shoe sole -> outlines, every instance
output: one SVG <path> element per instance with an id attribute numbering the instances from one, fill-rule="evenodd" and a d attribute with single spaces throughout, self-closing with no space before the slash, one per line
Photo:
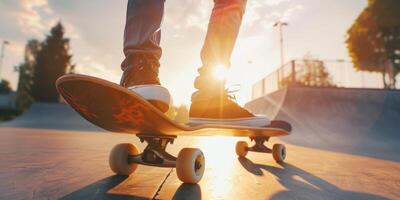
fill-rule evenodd
<path id="1" fill-rule="evenodd" d="M 267 117 L 263 116 L 257 116 L 253 117 L 238 118 L 232 119 L 219 119 L 199 118 L 189 118 L 189 125 L 194 125 L 192 126 L 198 125 L 202 125 L 206 124 L 208 125 L 212 124 L 219 125 L 231 125 L 242 126 L 261 127 L 268 126 L 271 122 Z"/>

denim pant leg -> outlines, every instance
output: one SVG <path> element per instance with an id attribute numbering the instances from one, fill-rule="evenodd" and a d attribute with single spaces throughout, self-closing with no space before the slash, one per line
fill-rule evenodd
<path id="1" fill-rule="evenodd" d="M 230 59 L 240 28 L 247 1 L 245 0 L 214 0 L 214 7 L 209 22 L 207 33 L 201 53 L 202 67 L 198 69 L 199 75 L 196 79 L 194 85 L 197 90 L 192 96 L 192 101 L 209 99 L 222 94 L 225 87 L 225 80 L 216 80 L 212 75 L 213 68 L 217 65 L 223 65 L 226 67 L 230 67 Z"/>
<path id="2" fill-rule="evenodd" d="M 229 67 L 230 65 L 230 58 L 238 35 L 246 5 L 247 0 L 214 0 L 214 6 L 209 22 L 207 34 L 205 40 L 203 47 L 201 51 L 201 58 L 203 67 L 210 68 L 220 64 Z"/>
<path id="3" fill-rule="evenodd" d="M 128 0 L 127 12 L 125 29 L 124 36 L 124 49 L 125 59 L 121 65 L 123 72 L 127 69 L 132 59 L 138 55 L 143 55 L 154 59 L 158 61 L 160 59 L 162 52 L 160 45 L 161 31 L 161 24 L 164 12 L 164 0 Z"/>

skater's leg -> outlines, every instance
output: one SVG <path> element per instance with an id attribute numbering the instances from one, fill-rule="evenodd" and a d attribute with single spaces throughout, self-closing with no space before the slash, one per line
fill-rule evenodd
<path id="1" fill-rule="evenodd" d="M 162 111 L 165 112 L 169 109 L 169 105 L 171 101 L 170 95 L 167 89 L 161 86 L 158 76 L 158 70 L 160 65 L 159 60 L 161 56 L 162 52 L 160 45 L 160 41 L 161 33 L 160 29 L 164 11 L 164 0 L 128 0 L 126 23 L 124 35 L 124 50 L 125 58 L 121 65 L 123 72 L 121 80 L 121 85 L 140 95 Z"/>
<path id="2" fill-rule="evenodd" d="M 193 96 L 196 98 L 201 98 L 201 96 L 210 97 L 210 92 L 207 90 L 212 90 L 212 95 L 219 95 L 219 90 L 224 89 L 224 80 L 217 80 L 212 76 L 213 70 L 216 66 L 223 66 L 228 68 L 230 65 L 230 58 L 238 35 L 246 5 L 246 0 L 215 0 L 214 7 L 211 15 L 205 40 L 201 53 L 202 67 L 198 70 L 199 74 L 195 81 L 195 88 L 200 91 L 204 91 L 204 95 L 197 93 Z M 220 88 L 217 91 L 216 88 Z"/>
<path id="3" fill-rule="evenodd" d="M 207 34 L 203 48 L 201 52 L 201 58 L 203 66 L 199 70 L 199 75 L 195 81 L 195 87 L 197 90 L 192 96 L 192 104 L 190 110 L 190 122 L 194 124 L 213 124 L 211 123 L 222 124 L 242 125 L 251 126 L 265 126 L 269 124 L 268 118 L 261 116 L 256 116 L 251 113 L 237 104 L 231 96 L 224 89 L 225 80 L 217 80 L 213 75 L 213 71 L 217 65 L 228 67 L 230 66 L 230 59 L 240 27 L 246 4 L 246 0 L 214 0 L 215 3 L 210 20 Z"/>
<path id="4" fill-rule="evenodd" d="M 230 64 L 230 60 L 231 54 L 235 45 L 236 39 L 238 35 L 246 5 L 246 0 L 215 0 L 215 3 L 210 19 L 207 33 L 203 47 L 201 51 L 201 58 L 203 67 L 212 67 L 216 65 L 223 65 L 228 67 Z"/>
<path id="5" fill-rule="evenodd" d="M 124 72 L 121 81 L 121 85 L 128 87 L 132 85 L 156 83 L 159 83 L 158 78 L 158 72 L 159 62 L 162 52 L 160 45 L 159 47 L 160 42 L 161 32 L 160 28 L 164 12 L 164 0 L 128 0 L 126 23 L 124 35 L 124 50 L 125 58 L 121 65 L 121 67 Z"/>

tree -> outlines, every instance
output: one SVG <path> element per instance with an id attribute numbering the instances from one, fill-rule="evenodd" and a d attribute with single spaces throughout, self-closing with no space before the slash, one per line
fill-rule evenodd
<path id="1" fill-rule="evenodd" d="M 10 94 L 8 93 L 12 92 L 12 90 L 10 86 L 10 84 L 6 79 L 5 81 L 4 79 L 0 81 L 0 94 Z"/>
<path id="2" fill-rule="evenodd" d="M 327 70 L 326 66 L 324 61 L 315 58 L 309 54 L 304 56 L 303 60 L 293 62 L 295 66 L 295 72 L 294 70 L 295 75 L 290 74 L 286 77 L 283 77 L 280 81 L 280 86 L 295 85 L 301 86 L 318 87 L 336 87 L 332 80 L 331 76 Z M 295 79 L 294 81 L 294 77 L 296 77 Z"/>
<path id="3" fill-rule="evenodd" d="M 311 60 L 305 59 L 303 68 L 301 70 L 301 75 L 298 81 L 301 85 L 307 86 L 318 87 L 335 87 L 334 83 L 333 83 L 330 75 L 325 66 L 324 62 L 320 60 Z"/>
<path id="4" fill-rule="evenodd" d="M 177 110 L 177 113 L 175 117 L 175 121 L 179 123 L 186 124 L 189 120 L 189 112 L 186 106 L 182 104 Z"/>
<path id="5" fill-rule="evenodd" d="M 24 110 L 29 107 L 32 102 L 33 102 L 32 93 L 33 75 L 34 67 L 36 63 L 36 59 L 41 48 L 41 43 L 37 40 L 33 39 L 29 40 L 25 47 L 24 62 L 21 64 L 15 67 L 15 69 L 19 74 L 19 80 L 18 84 L 17 91 L 16 105 L 19 110 Z"/>
<path id="6" fill-rule="evenodd" d="M 175 119 L 175 118 L 177 114 L 177 109 L 179 109 L 171 104 L 170 108 L 169 109 L 165 114 L 168 118 L 173 119 L 171 120 Z"/>
<path id="7" fill-rule="evenodd" d="M 37 55 L 36 62 L 33 68 L 33 76 L 32 95 L 36 101 L 43 102 L 59 102 L 59 95 L 56 89 L 55 84 L 56 80 L 61 76 L 74 70 L 74 65 L 71 64 L 72 55 L 69 54 L 69 39 L 64 37 L 65 31 L 63 26 L 60 22 L 52 28 L 50 33 L 45 40 L 41 45 L 41 48 Z"/>
<path id="8" fill-rule="evenodd" d="M 348 50 L 356 69 L 364 71 L 377 72 L 382 73 L 383 81 L 385 88 L 395 88 L 396 82 L 395 78 L 400 71 L 400 1 L 396 0 L 369 0 L 369 4 L 359 16 L 348 31 L 348 37 L 346 41 Z M 390 80 L 385 80 L 387 76 Z"/>

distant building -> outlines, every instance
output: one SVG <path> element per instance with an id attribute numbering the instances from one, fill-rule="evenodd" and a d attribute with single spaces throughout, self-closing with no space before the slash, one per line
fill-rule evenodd
<path id="1" fill-rule="evenodd" d="M 11 110 L 16 109 L 16 92 L 11 92 L 8 94 L 0 94 L 0 109 L 9 109 Z"/>

